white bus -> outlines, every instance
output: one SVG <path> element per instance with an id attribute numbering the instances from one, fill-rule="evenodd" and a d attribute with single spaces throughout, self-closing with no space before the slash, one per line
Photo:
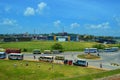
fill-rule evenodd
<path id="1" fill-rule="evenodd" d="M 85 48 L 84 51 L 86 53 L 97 53 L 98 51 L 98 49 L 96 48 Z"/>
<path id="2" fill-rule="evenodd" d="M 104 52 L 115 52 L 119 50 L 119 48 L 117 47 L 113 47 L 109 48 L 106 48 L 105 47 Z"/>
<path id="3" fill-rule="evenodd" d="M 37 59 L 39 59 L 39 61 L 52 62 L 53 62 L 53 58 L 55 57 L 52 56 L 41 56 Z"/>
<path id="4" fill-rule="evenodd" d="M 13 60 L 23 60 L 24 55 L 20 53 L 11 53 L 8 55 L 8 59 Z"/>

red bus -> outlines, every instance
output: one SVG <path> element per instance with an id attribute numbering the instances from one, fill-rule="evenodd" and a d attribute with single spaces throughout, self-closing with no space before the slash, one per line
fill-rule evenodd
<path id="1" fill-rule="evenodd" d="M 10 53 L 21 53 L 21 49 L 15 49 L 9 48 L 5 50 L 5 53 L 9 54 Z"/>

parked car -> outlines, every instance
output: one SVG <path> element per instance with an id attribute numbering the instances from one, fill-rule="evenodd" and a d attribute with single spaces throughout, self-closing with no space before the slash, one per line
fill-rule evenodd
<path id="1" fill-rule="evenodd" d="M 88 62 L 85 60 L 79 59 L 75 61 L 74 60 L 73 65 L 81 66 L 83 66 L 87 67 L 88 66 Z"/>
<path id="2" fill-rule="evenodd" d="M 33 52 L 33 54 L 41 54 L 41 51 L 38 49 L 34 49 Z"/>

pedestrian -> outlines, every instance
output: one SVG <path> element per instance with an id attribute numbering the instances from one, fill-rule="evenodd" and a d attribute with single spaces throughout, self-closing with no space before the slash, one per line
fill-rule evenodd
<path id="1" fill-rule="evenodd" d="M 87 63 L 87 68 L 88 66 L 88 61 Z"/>
<path id="2" fill-rule="evenodd" d="M 34 54 L 34 59 L 36 59 L 36 56 Z"/>
<path id="3" fill-rule="evenodd" d="M 100 63 L 100 68 L 102 68 L 102 63 Z"/>
<path id="4" fill-rule="evenodd" d="M 98 56 L 100 56 L 98 52 L 97 55 Z"/>

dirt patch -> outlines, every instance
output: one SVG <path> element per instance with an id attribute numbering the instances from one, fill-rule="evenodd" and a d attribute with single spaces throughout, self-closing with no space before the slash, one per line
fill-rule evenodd
<path id="1" fill-rule="evenodd" d="M 98 80 L 120 80 L 120 74 L 116 74 L 118 75 L 115 75 L 103 78 L 99 79 L 95 79 Z"/>

